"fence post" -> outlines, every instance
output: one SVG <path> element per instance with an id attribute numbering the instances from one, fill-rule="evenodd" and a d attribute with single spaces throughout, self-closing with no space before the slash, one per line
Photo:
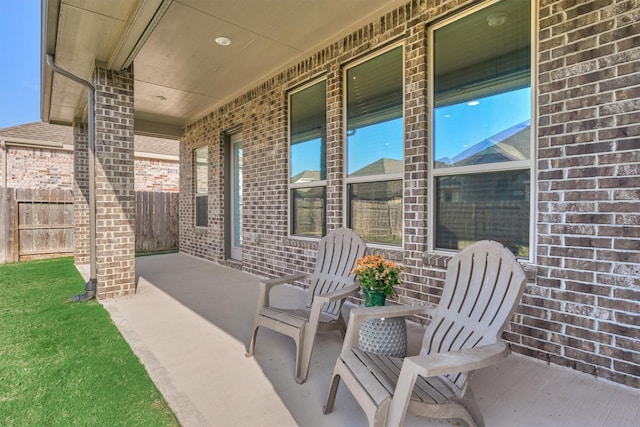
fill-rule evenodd
<path id="1" fill-rule="evenodd" d="M 0 186 L 0 264 L 6 263 L 7 255 L 7 248 L 8 244 L 7 239 L 7 228 L 8 214 L 7 209 L 8 189 Z"/>
<path id="2" fill-rule="evenodd" d="M 14 246 L 18 243 L 16 239 L 16 222 L 17 218 L 16 213 L 16 190 L 13 188 L 0 188 L 0 248 L 0 263 L 9 263 L 17 261 L 17 254 Z"/>

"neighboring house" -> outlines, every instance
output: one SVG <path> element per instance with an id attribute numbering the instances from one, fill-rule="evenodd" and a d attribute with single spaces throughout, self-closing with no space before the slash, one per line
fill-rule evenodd
<path id="1" fill-rule="evenodd" d="M 52 189 L 73 190 L 74 169 L 73 162 L 73 127 L 36 122 L 0 129 L 0 187 L 11 188 Z M 135 136 L 135 191 L 177 192 L 179 188 L 179 149 L 177 140 L 139 136 Z"/>
<path id="2" fill-rule="evenodd" d="M 0 129 L 0 228 L 0 263 L 57 256 L 67 256 L 83 248 L 82 244 L 76 245 L 74 237 L 79 218 L 86 218 L 80 209 L 74 209 L 74 205 L 84 206 L 86 199 L 74 178 L 80 177 L 80 182 L 87 177 L 88 165 L 82 162 L 75 166 L 78 170 L 74 172 L 74 160 L 82 160 L 82 154 L 74 156 L 73 127 L 36 122 Z M 135 178 L 130 185 L 137 194 L 132 205 L 141 214 L 136 216 L 136 252 L 147 252 L 176 249 L 178 244 L 177 193 L 179 186 L 179 171 L 178 140 L 141 136 L 135 136 L 134 169 Z M 78 144 L 79 151 L 87 150 L 86 140 Z"/>
<path id="3" fill-rule="evenodd" d="M 488 238 L 502 241 L 519 256 L 530 281 L 506 336 L 513 351 L 640 389 L 640 47 L 637 34 L 640 21 L 636 1 L 515 0 L 491 1 L 453 0 L 373 0 L 293 2 L 257 2 L 249 8 L 214 1 L 138 2 L 146 7 L 84 5 L 87 9 L 52 0 L 44 12 L 43 49 L 61 67 L 73 70 L 96 87 L 97 146 L 118 148 L 118 153 L 99 149 L 100 161 L 106 166 L 99 177 L 98 198 L 99 224 L 112 220 L 126 223 L 135 214 L 101 183 L 131 183 L 133 131 L 162 133 L 180 138 L 180 251 L 267 277 L 313 268 L 317 238 L 336 227 L 350 226 L 367 239 L 370 249 L 406 266 L 398 302 L 419 305 L 437 302 L 442 291 L 444 270 L 453 253 L 476 240 Z M 134 293 L 134 260 L 127 238 L 115 242 L 110 228 L 99 226 L 98 298 L 107 298 Z M 86 108 L 82 87 L 48 69 L 43 74 L 43 120 L 83 127 L 75 120 Z M 103 273 L 117 267 L 118 278 Z"/>

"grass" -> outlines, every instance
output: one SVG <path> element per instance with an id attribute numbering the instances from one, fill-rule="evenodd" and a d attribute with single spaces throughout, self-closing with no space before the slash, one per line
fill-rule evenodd
<path id="1" fill-rule="evenodd" d="M 69 258 L 35 261 L 0 266 L 0 426 L 180 426 L 176 418 L 147 374 L 143 366 L 132 352 L 103 307 L 96 300 L 83 303 L 64 303 L 68 298 L 84 292 L 84 281 Z"/>

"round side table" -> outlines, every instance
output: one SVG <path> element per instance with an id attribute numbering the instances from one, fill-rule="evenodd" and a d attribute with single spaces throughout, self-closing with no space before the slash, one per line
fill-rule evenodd
<path id="1" fill-rule="evenodd" d="M 359 347 L 361 350 L 376 354 L 394 357 L 405 357 L 407 349 L 407 335 L 406 322 L 404 317 L 392 317 L 390 318 L 370 319 L 364 320 L 360 328 Z"/>

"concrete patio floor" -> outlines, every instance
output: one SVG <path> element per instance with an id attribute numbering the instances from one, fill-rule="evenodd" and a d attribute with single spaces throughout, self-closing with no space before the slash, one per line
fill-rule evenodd
<path id="1" fill-rule="evenodd" d="M 341 346 L 341 339 L 338 333 L 320 334 L 313 354 L 308 382 L 299 386 L 294 380 L 294 344 L 291 339 L 265 329 L 258 332 L 255 357 L 245 358 L 245 346 L 250 336 L 257 297 L 257 277 L 183 254 L 169 254 L 136 258 L 138 288 L 135 296 L 102 302 L 113 320 L 142 362 L 183 426 L 366 426 L 366 417 L 344 385 L 340 386 L 333 413 L 322 415 L 332 369 Z M 471 383 L 488 426 L 640 426 L 640 392 L 600 380 L 588 375 L 516 355 L 512 355 L 498 365 L 477 372 Z M 278 290 L 276 301 L 301 301 L 305 294 L 297 288 L 286 286 Z M 436 421 L 408 416 L 405 426 L 456 426 L 456 421 Z M 411 336 L 421 333 L 418 325 L 411 324 L 409 328 Z"/>

